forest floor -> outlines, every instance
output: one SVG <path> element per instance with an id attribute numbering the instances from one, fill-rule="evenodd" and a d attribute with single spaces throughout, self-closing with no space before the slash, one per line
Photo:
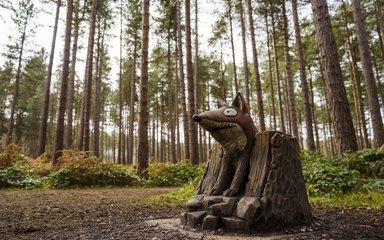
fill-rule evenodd
<path id="1" fill-rule="evenodd" d="M 222 231 L 208 232 L 187 231 L 177 226 L 179 216 L 184 210 L 183 206 L 158 206 L 145 200 L 152 196 L 176 190 L 175 188 L 114 188 L 110 189 L 86 189 L 64 190 L 0 190 L 0 239 L 138 239 L 163 240 L 184 239 L 283 239 L 384 239 L 384 210 L 379 210 L 352 208 L 334 208 L 317 206 L 313 208 L 317 221 L 311 226 L 291 229 L 276 233 L 266 233 L 256 236 L 232 234 L 228 234 Z M 169 224 L 163 224 L 165 220 Z"/>

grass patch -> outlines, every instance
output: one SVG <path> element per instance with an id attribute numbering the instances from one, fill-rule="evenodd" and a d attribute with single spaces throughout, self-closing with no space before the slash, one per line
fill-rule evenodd
<path id="1" fill-rule="evenodd" d="M 158 195 L 148 198 L 145 202 L 145 204 L 151 205 L 162 206 L 179 206 L 183 205 L 196 194 L 196 185 L 194 182 L 190 182 L 178 190 L 174 192 Z"/>
<path id="2" fill-rule="evenodd" d="M 360 207 L 380 210 L 384 210 L 384 194 L 379 192 L 368 191 L 370 192 L 357 192 L 335 196 L 310 196 L 309 199 L 310 203 L 314 206 L 341 207 L 354 207 L 358 208 Z"/>

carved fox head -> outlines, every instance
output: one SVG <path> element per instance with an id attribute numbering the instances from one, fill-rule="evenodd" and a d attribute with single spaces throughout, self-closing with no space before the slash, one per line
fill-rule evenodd
<path id="1" fill-rule="evenodd" d="M 243 149 L 247 144 L 252 142 L 256 134 L 257 130 L 251 117 L 249 114 L 249 109 L 246 102 L 240 93 L 238 93 L 233 101 L 230 105 L 220 100 L 219 103 L 221 106 L 219 109 L 208 111 L 193 116 L 193 120 L 206 130 L 209 131 L 213 138 L 219 142 L 227 152 L 238 151 Z"/>

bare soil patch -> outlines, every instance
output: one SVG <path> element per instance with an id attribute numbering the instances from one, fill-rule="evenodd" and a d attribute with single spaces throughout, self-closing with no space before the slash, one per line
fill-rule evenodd
<path id="1" fill-rule="evenodd" d="M 148 205 L 143 204 L 143 200 L 152 196 L 176 190 L 175 188 L 114 188 L 112 189 L 87 189 L 65 190 L 0 190 L 0 239 L 149 239 L 157 240 L 162 239 L 250 239 L 256 236 L 233 234 L 228 234 L 221 231 L 197 233 L 196 231 L 184 231 L 181 227 L 165 228 L 157 224 L 149 224 L 147 220 L 178 218 L 185 209 L 181 206 L 172 207 Z M 365 209 L 316 207 L 314 213 L 317 219 L 312 226 L 287 229 L 278 233 L 264 233 L 257 237 L 266 237 L 270 239 L 384 239 L 384 211 L 380 210 Z"/>

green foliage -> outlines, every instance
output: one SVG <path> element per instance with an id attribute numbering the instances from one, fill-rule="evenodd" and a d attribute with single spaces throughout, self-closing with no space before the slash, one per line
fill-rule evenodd
<path id="1" fill-rule="evenodd" d="M 350 152 L 346 153 L 345 161 L 349 168 L 355 170 L 359 171 L 364 177 L 369 178 L 384 178 L 384 149 L 371 148 L 373 149 L 366 149 L 361 151 L 355 152 Z"/>
<path id="2" fill-rule="evenodd" d="M 0 188 L 38 188 L 42 186 L 41 181 L 34 175 L 32 171 L 23 169 L 18 167 L 10 167 L 0 170 Z"/>
<path id="3" fill-rule="evenodd" d="M 377 149 L 368 149 L 358 152 L 349 152 L 342 158 L 335 156 L 323 156 L 313 152 L 307 152 L 303 151 L 301 154 L 301 158 L 303 166 L 303 172 L 309 194 L 313 196 L 335 196 L 345 194 L 352 191 L 375 191 L 380 193 L 384 193 L 384 180 L 382 179 L 383 167 L 383 155 L 381 150 Z"/>
<path id="4" fill-rule="evenodd" d="M 202 175 L 203 169 L 201 165 L 196 166 L 186 161 L 181 161 L 175 164 L 161 164 L 163 163 L 151 164 L 149 167 L 149 176 L 145 184 L 151 186 L 179 186 L 191 181 L 198 177 Z"/>
<path id="5" fill-rule="evenodd" d="M 100 163 L 95 166 L 91 168 L 84 166 L 66 166 L 57 171 L 54 172 L 47 177 L 46 187 L 63 188 L 85 187 L 94 186 L 124 186 L 128 185 L 130 186 L 135 185 L 137 180 L 135 176 L 125 168 L 121 166 L 109 163 Z"/>
<path id="6" fill-rule="evenodd" d="M 309 195 L 321 195 L 330 196 L 339 195 L 346 192 L 356 189 L 359 183 L 360 175 L 358 171 L 349 169 L 343 165 L 341 160 L 335 156 L 328 157 L 319 155 L 315 153 L 311 152 L 303 152 L 301 155 L 303 166 L 303 174 L 306 182 Z"/>

